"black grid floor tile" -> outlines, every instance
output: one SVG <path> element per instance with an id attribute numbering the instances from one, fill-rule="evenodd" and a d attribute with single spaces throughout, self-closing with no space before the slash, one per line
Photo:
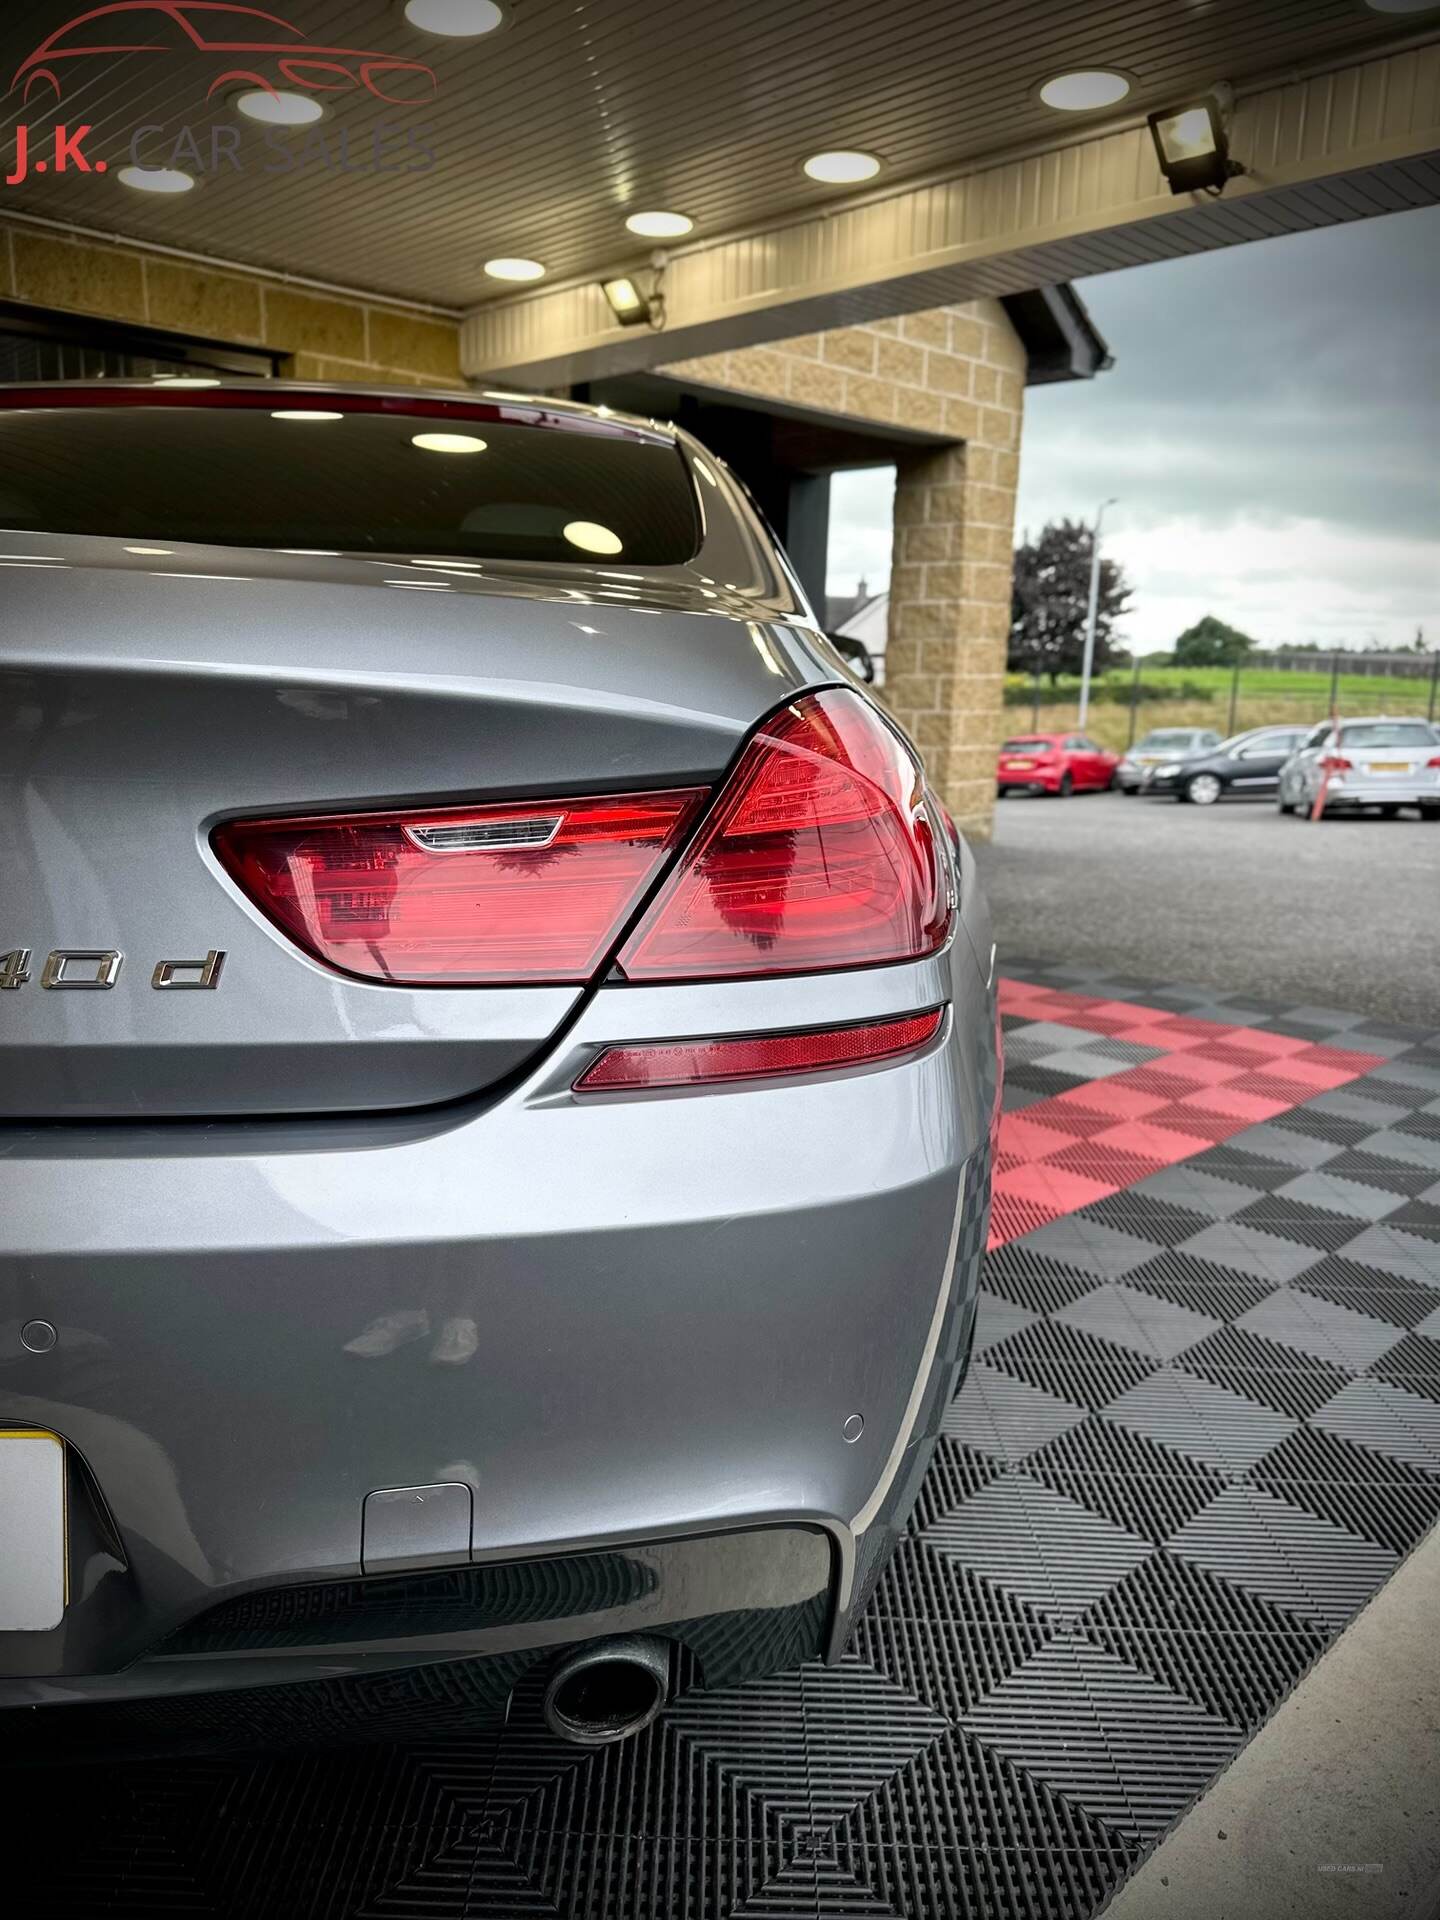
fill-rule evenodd
<path id="1" fill-rule="evenodd" d="M 1238 1749 L 1440 1515 L 1440 1038 L 1344 1013 L 1070 968 L 1017 963 L 1058 1017 L 1003 1020 L 1016 1039 L 1004 1104 L 1014 1112 L 1100 1079 L 1180 1101 L 1190 1087 L 1154 1050 L 1113 1037 L 1137 1022 L 1084 1012 L 1109 1000 L 1341 1050 L 1378 1056 L 1380 1065 L 1328 1093 L 1292 1085 L 1293 1109 L 1165 1166 L 1092 1142 L 1111 1122 L 1099 1101 L 1064 1101 L 1055 1167 L 1120 1190 L 995 1250 L 987 1259 L 972 1369 L 949 1410 L 916 1509 L 841 1662 L 679 1698 L 659 1724 L 625 1746 L 591 1754 L 554 1740 L 539 1717 L 540 1669 L 519 1684 L 506 1722 L 427 1737 L 421 1728 L 344 1750 L 75 1768 L 63 1790 L 19 1788 L 9 1811 L 48 1861 L 51 1917 L 207 1915 L 220 1920 L 850 1920 L 1086 1920 L 1143 1850 Z M 1208 1059 L 1283 1084 L 1285 1062 L 1226 1032 L 1200 1042 Z"/>

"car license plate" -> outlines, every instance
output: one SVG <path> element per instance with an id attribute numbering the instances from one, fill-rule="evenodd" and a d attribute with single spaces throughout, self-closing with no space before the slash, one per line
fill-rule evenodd
<path id="1" fill-rule="evenodd" d="M 1005 763 L 1006 771 L 1027 771 L 1033 769 L 1035 762 L 1029 759 L 1012 759 Z"/>
<path id="2" fill-rule="evenodd" d="M 0 1430 L 0 1590 L 0 1631 L 48 1631 L 62 1623 L 67 1594 L 67 1576 L 64 1445 L 57 1435 L 37 1430 Z"/>
<path id="3" fill-rule="evenodd" d="M 1367 769 L 1371 774 L 1390 773 L 1404 773 L 1409 771 L 1409 766 L 1407 762 L 1386 762 L 1370 762 Z"/>

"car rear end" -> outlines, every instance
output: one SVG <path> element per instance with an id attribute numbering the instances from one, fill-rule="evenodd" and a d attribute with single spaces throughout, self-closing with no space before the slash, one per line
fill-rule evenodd
<path id="1" fill-rule="evenodd" d="M 1219 744 L 1217 735 L 1203 729 L 1169 729 L 1151 732 L 1124 753 L 1115 770 L 1112 783 L 1120 792 L 1133 793 L 1142 788 L 1150 771 L 1206 747 Z"/>
<path id="2" fill-rule="evenodd" d="M 1432 725 L 1418 719 L 1380 718 L 1343 722 L 1316 761 L 1315 774 L 1324 786 L 1325 809 L 1417 807 L 1429 818 L 1440 813 L 1440 737 Z"/>
<path id="3" fill-rule="evenodd" d="M 713 1685 L 838 1651 L 907 1512 L 968 1347 L 985 1229 L 998 1070 L 992 941 L 972 862 L 901 737 L 835 665 L 784 565 L 725 470 L 682 436 L 555 403 L 244 388 L 187 394 L 112 386 L 0 394 L 7 621 L 3 660 L 5 926 L 0 931 L 0 1506 L 19 1548 L 0 1575 L 0 1704 L 119 1703 L 269 1735 L 499 1709 L 525 1669 L 637 1638 L 666 1672 Z"/>
<path id="4" fill-rule="evenodd" d="M 997 762 L 997 792 L 1001 798 L 1013 790 L 1057 794 L 1066 770 L 1066 759 L 1062 746 L 1063 736 L 1030 734 L 1011 738 L 1001 744 Z"/>

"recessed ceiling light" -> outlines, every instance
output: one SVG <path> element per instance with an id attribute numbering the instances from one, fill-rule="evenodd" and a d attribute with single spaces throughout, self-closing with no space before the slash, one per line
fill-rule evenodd
<path id="1" fill-rule="evenodd" d="M 660 239 L 681 237 L 692 231 L 694 224 L 692 219 L 681 213 L 655 210 L 637 212 L 626 219 L 625 224 L 628 230 L 642 237 Z"/>
<path id="2" fill-rule="evenodd" d="M 1072 71 L 1053 76 L 1040 87 L 1039 96 L 1043 103 L 1054 109 L 1064 111 L 1088 111 L 1112 105 L 1126 97 L 1130 90 L 1130 81 L 1124 74 L 1108 69 Z"/>
<path id="3" fill-rule="evenodd" d="M 412 445 L 422 450 L 448 454 L 471 454 L 485 451 L 488 443 L 483 439 L 472 435 L 442 432 L 426 432 L 412 436 Z"/>
<path id="4" fill-rule="evenodd" d="M 504 281 L 519 282 L 535 281 L 544 276 L 546 270 L 543 264 L 537 261 L 521 257 L 498 257 L 485 261 L 484 270 L 489 277 Z"/>
<path id="5" fill-rule="evenodd" d="M 844 184 L 860 182 L 874 177 L 879 171 L 882 163 L 875 154 L 859 150 L 829 150 L 810 156 L 803 164 L 803 170 L 811 179 L 830 184 Z"/>
<path id="6" fill-rule="evenodd" d="M 330 422 L 342 420 L 344 416 L 342 412 L 332 411 L 292 409 L 272 410 L 270 417 L 276 420 L 306 422 Z"/>
<path id="7" fill-rule="evenodd" d="M 576 520 L 566 524 L 563 529 L 564 538 L 571 544 L 584 552 L 600 555 L 618 555 L 623 550 L 623 542 L 612 530 L 602 524 L 583 520 Z"/>
<path id="8" fill-rule="evenodd" d="M 172 388 L 191 389 L 212 388 L 220 386 L 221 382 L 218 378 L 209 376 L 186 376 L 170 374 L 155 375 L 153 384 Z"/>
<path id="9" fill-rule="evenodd" d="M 404 14 L 412 25 L 426 32 L 453 37 L 476 37 L 492 32 L 504 22 L 503 8 L 492 0 L 406 0 Z"/>
<path id="10" fill-rule="evenodd" d="M 310 124 L 322 117 L 324 105 L 312 95 L 286 91 L 276 92 L 261 88 L 243 92 L 235 100 L 236 108 L 248 118 L 268 125 L 295 126 Z"/>
<path id="11" fill-rule="evenodd" d="M 152 168 L 130 165 L 120 169 L 117 176 L 121 183 L 135 190 L 165 194 L 177 194 L 189 191 L 196 183 L 194 176 L 181 169 L 171 168 Z"/>

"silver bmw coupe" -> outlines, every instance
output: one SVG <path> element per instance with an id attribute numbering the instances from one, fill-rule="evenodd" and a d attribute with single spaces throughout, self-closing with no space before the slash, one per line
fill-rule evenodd
<path id="1" fill-rule="evenodd" d="M 788 566 L 732 474 L 681 431 L 545 398 L 179 382 L 11 388 L 0 393 L 0 1538 L 0 1705 L 64 1707 L 11 1729 L 12 1744 L 78 1712 L 284 1731 L 501 1712 L 517 1677 L 540 1665 L 551 1729 L 591 1744 L 636 1731 L 672 1693 L 839 1654 L 912 1501 L 969 1347 L 986 1224 L 998 1067 L 993 943 L 972 860 L 904 736 L 826 642 Z"/>

